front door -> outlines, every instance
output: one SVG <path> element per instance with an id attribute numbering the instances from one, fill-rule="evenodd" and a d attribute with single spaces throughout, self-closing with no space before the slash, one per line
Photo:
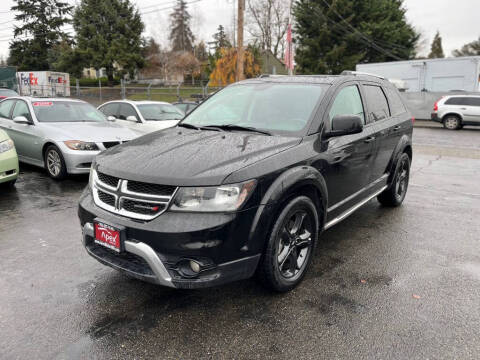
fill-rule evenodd
<path id="1" fill-rule="evenodd" d="M 329 194 L 328 205 L 329 218 L 348 209 L 357 198 L 362 196 L 363 189 L 368 186 L 371 172 L 371 166 L 373 159 L 374 140 L 371 136 L 370 132 L 365 130 L 361 133 L 331 138 L 327 141 L 329 163 L 326 169 L 323 169 Z M 324 119 L 326 129 L 330 129 L 333 117 L 337 115 L 359 115 L 365 123 L 365 114 L 364 105 L 358 85 L 359 84 L 350 82 L 341 86 L 334 96 Z"/>

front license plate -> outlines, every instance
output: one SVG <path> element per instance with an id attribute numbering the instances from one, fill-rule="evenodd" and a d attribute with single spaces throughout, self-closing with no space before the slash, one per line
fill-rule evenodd
<path id="1" fill-rule="evenodd" d="M 121 230 L 110 225 L 106 224 L 102 222 L 94 222 L 95 235 L 94 242 L 98 244 L 106 247 L 117 252 L 121 252 Z"/>

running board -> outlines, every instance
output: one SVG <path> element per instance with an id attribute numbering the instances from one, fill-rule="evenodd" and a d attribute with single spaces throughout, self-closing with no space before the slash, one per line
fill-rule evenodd
<path id="1" fill-rule="evenodd" d="M 385 186 L 367 198 L 363 200 L 349 209 L 345 212 L 332 220 L 329 222 L 324 226 L 324 230 L 326 230 L 331 227 L 340 222 L 349 216 L 359 208 L 375 197 L 379 195 L 381 193 L 386 189 L 387 189 L 388 185 L 385 185 Z"/>

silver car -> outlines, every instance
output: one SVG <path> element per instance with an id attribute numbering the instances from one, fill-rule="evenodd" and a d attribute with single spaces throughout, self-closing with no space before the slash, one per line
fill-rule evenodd
<path id="1" fill-rule="evenodd" d="M 165 102 L 153 101 L 142 101 L 120 100 L 105 103 L 97 108 L 111 120 L 114 120 L 123 126 L 128 127 L 135 131 L 143 134 L 171 127 L 175 126 L 184 116 L 183 112 L 171 104 Z"/>
<path id="2" fill-rule="evenodd" d="M 463 128 L 463 126 L 468 125 L 480 126 L 480 96 L 476 95 L 454 95 L 443 97 L 435 103 L 431 116 L 431 120 L 442 123 L 444 127 L 450 130 L 457 130 Z"/>
<path id="3" fill-rule="evenodd" d="M 49 98 L 11 97 L 0 102 L 0 128 L 6 131 L 14 142 L 20 161 L 37 166 L 44 167 L 52 178 L 62 179 L 68 174 L 88 173 L 92 162 L 96 155 L 101 151 L 137 137 L 138 133 L 113 122 L 109 122 L 103 114 L 90 104 L 77 100 L 57 98 Z"/>

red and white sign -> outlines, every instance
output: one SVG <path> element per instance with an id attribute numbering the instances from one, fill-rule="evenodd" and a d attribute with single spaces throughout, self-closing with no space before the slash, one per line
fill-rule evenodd
<path id="1" fill-rule="evenodd" d="M 121 247 L 120 246 L 120 231 L 106 224 L 100 223 L 94 223 L 95 231 L 95 237 L 94 242 L 98 244 L 102 245 L 110 249 L 120 252 Z"/>
<path id="2" fill-rule="evenodd" d="M 40 102 L 35 102 L 31 105 L 36 106 L 51 106 L 54 104 L 51 102 L 47 102 L 44 101 Z"/>

